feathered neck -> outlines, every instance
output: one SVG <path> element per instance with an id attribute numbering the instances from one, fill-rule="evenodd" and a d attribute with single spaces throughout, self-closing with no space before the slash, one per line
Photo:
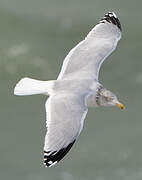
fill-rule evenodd
<path id="1" fill-rule="evenodd" d="M 101 92 L 103 88 L 104 87 L 100 84 L 97 89 L 96 96 L 96 103 L 99 107 L 100 106 L 99 99 Z"/>

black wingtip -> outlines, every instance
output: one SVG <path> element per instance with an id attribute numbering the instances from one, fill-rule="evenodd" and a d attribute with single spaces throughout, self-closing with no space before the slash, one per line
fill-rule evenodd
<path id="1" fill-rule="evenodd" d="M 50 167 L 54 165 L 62 159 L 69 151 L 75 142 L 75 139 L 73 142 L 69 144 L 66 148 L 62 148 L 61 150 L 57 151 L 52 151 L 54 152 L 50 151 L 44 151 L 44 163 L 45 167 Z"/>
<path id="2" fill-rule="evenodd" d="M 119 20 L 115 13 L 113 12 L 109 12 L 106 14 L 105 15 L 100 21 L 100 23 L 105 23 L 106 21 L 115 25 L 120 29 L 121 32 L 122 30 L 121 25 Z"/>

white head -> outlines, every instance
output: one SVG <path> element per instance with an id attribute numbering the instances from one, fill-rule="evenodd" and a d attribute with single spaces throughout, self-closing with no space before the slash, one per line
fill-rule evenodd
<path id="1" fill-rule="evenodd" d="M 97 96 L 96 97 L 96 101 L 99 107 L 100 106 L 117 106 L 121 108 L 121 109 L 125 109 L 125 106 L 119 102 L 116 96 L 110 91 L 102 87 L 101 86 L 98 90 Z"/>

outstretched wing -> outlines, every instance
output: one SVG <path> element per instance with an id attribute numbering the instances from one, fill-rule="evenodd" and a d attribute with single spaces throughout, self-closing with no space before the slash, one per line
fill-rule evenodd
<path id="1" fill-rule="evenodd" d="M 109 12 L 102 18 L 98 25 L 95 26 L 83 41 L 80 42 L 77 46 L 72 49 L 66 57 L 63 63 L 63 65 L 60 73 L 58 77 L 58 79 L 74 79 L 78 78 L 87 79 L 94 79 L 98 80 L 98 75 L 100 67 L 105 58 L 112 53 L 112 51 L 116 48 L 117 44 L 121 37 L 121 26 L 119 20 L 115 14 L 110 12 Z"/>
<path id="2" fill-rule="evenodd" d="M 83 97 L 79 97 L 73 94 L 60 93 L 62 94 L 57 94 L 53 96 L 49 97 L 49 98 L 46 103 L 47 123 L 47 133 L 45 137 L 44 154 L 44 164 L 47 168 L 48 166 L 52 166 L 58 162 L 65 156 L 72 146 L 79 135 L 83 127 L 83 123 L 86 115 L 87 113 L 87 108 L 85 105 L 85 100 Z"/>

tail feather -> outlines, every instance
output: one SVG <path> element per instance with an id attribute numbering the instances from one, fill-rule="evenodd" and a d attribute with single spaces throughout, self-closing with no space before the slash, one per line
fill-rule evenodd
<path id="1" fill-rule="evenodd" d="M 40 94 L 44 94 L 49 95 L 50 89 L 51 89 L 52 81 L 42 81 L 29 78 L 25 77 L 26 78 L 21 79 L 17 84 L 15 87 L 14 92 L 15 95 L 22 96 L 29 95 Z"/>

